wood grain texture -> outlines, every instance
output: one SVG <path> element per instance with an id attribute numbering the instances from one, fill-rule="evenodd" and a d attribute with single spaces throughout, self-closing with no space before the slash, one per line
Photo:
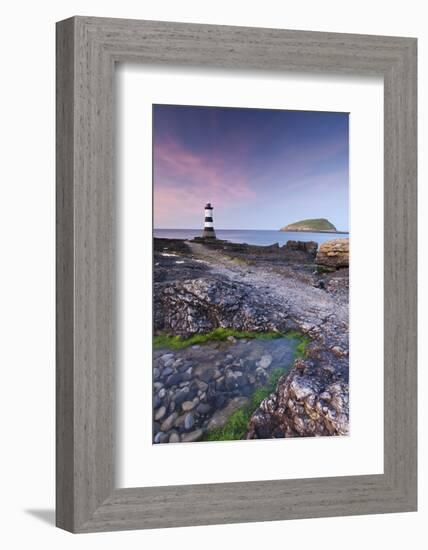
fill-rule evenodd
<path id="1" fill-rule="evenodd" d="M 84 532 L 288 519 L 295 518 L 409 511 L 416 510 L 416 145 L 416 39 L 405 38 L 127 20 L 76 17 L 57 24 L 57 525 L 72 532 Z M 114 488 L 115 244 L 115 215 L 113 103 L 115 61 L 147 64 L 181 65 L 251 71 L 335 72 L 341 74 L 375 74 L 383 76 L 385 92 L 385 378 L 384 475 L 124 489 Z"/>

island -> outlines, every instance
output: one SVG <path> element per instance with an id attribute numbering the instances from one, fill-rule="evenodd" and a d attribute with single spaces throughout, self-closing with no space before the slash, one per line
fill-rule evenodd
<path id="1" fill-rule="evenodd" d="M 292 223 L 281 228 L 280 231 L 293 232 L 325 232 L 338 233 L 338 232 L 335 226 L 325 218 L 319 218 L 317 219 L 307 219 Z"/>

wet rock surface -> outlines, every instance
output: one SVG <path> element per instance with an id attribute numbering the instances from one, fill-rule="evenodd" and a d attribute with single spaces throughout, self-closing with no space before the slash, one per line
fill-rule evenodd
<path id="1" fill-rule="evenodd" d="M 348 389 L 348 300 L 349 270 L 332 267 L 329 273 L 319 273 L 313 248 L 293 245 L 266 247 L 224 244 L 206 245 L 202 243 L 164 240 L 157 244 L 155 238 L 155 252 L 154 315 L 155 334 L 168 333 L 187 337 L 196 333 L 204 333 L 219 327 L 258 332 L 297 330 L 310 338 L 306 359 L 296 361 L 290 372 L 282 377 L 275 392 L 262 402 L 251 418 L 246 438 L 262 438 L 348 434 L 349 416 Z M 171 386 L 175 386 L 173 404 L 155 394 L 154 399 L 158 409 L 165 407 L 168 417 L 175 412 L 176 401 L 193 403 L 190 413 L 200 415 L 190 429 L 193 433 L 206 428 L 208 417 L 228 403 L 221 403 L 220 393 L 218 404 L 201 399 L 201 395 L 209 393 L 208 388 L 196 386 L 204 383 L 209 387 L 220 378 L 218 386 L 233 393 L 235 381 L 217 366 L 195 372 L 197 365 L 193 363 L 191 373 L 186 374 L 173 365 L 178 360 L 183 359 L 174 352 L 168 363 L 160 365 L 155 354 L 155 388 L 169 392 Z M 268 358 L 262 359 L 263 354 L 257 360 L 260 373 L 268 363 Z M 157 432 L 154 441 L 165 442 L 170 436 Z M 182 442 L 185 430 L 179 431 L 175 425 L 171 429 L 177 430 Z M 206 410 L 200 405 L 208 405 L 213 409 L 208 413 L 199 412 Z M 178 390 L 188 391 L 190 395 L 179 394 Z M 200 403 L 193 402 L 196 397 Z"/>
<path id="2" fill-rule="evenodd" d="M 264 385 L 270 372 L 275 368 L 290 369 L 292 365 L 297 343 L 294 339 L 278 338 L 270 340 L 250 339 L 231 340 L 221 342 L 211 342 L 171 352 L 166 350 L 154 350 L 154 367 L 157 373 L 154 383 L 153 406 L 153 443 L 171 443 L 183 441 L 195 441 L 201 439 L 206 432 L 223 426 L 233 412 L 248 403 L 248 399 L 255 389 Z"/>

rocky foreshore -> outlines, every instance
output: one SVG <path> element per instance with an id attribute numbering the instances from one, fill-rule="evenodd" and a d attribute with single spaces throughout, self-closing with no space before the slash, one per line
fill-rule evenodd
<path id="1" fill-rule="evenodd" d="M 260 403 L 249 420 L 244 439 L 259 438 L 329 435 L 340 435 L 348 433 L 349 418 L 348 387 L 348 270 L 345 266 L 343 245 L 336 247 L 340 256 L 340 270 L 333 265 L 334 250 L 330 249 L 329 264 L 323 269 L 316 243 L 289 242 L 284 246 L 257 247 L 216 241 L 212 244 L 155 238 L 154 326 L 155 335 L 172 334 L 186 338 L 196 334 L 204 334 L 220 327 L 253 333 L 297 331 L 310 339 L 304 358 L 299 358 L 281 378 L 273 392 Z M 248 339 L 246 345 L 241 342 L 218 342 L 172 351 L 164 349 L 154 352 L 154 442 L 192 441 L 201 439 L 217 425 L 212 418 L 224 420 L 237 408 L 244 406 L 252 392 L 263 385 L 272 364 L 285 364 L 260 346 L 261 340 Z M 267 357 L 272 357 L 268 367 L 263 367 Z M 223 348 L 224 344 L 230 347 L 227 353 Z"/>

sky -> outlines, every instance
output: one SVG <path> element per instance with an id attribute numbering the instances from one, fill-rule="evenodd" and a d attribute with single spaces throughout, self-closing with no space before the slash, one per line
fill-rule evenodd
<path id="1" fill-rule="evenodd" d="M 348 231 L 348 187 L 349 143 L 348 132 L 349 118 L 347 113 L 162 105 L 153 105 L 153 154 L 154 228 L 197 229 L 203 226 L 205 204 L 210 201 L 213 206 L 214 227 L 218 229 L 278 229 L 283 226 L 306 218 L 326 218 L 334 224 L 338 230 Z"/>

